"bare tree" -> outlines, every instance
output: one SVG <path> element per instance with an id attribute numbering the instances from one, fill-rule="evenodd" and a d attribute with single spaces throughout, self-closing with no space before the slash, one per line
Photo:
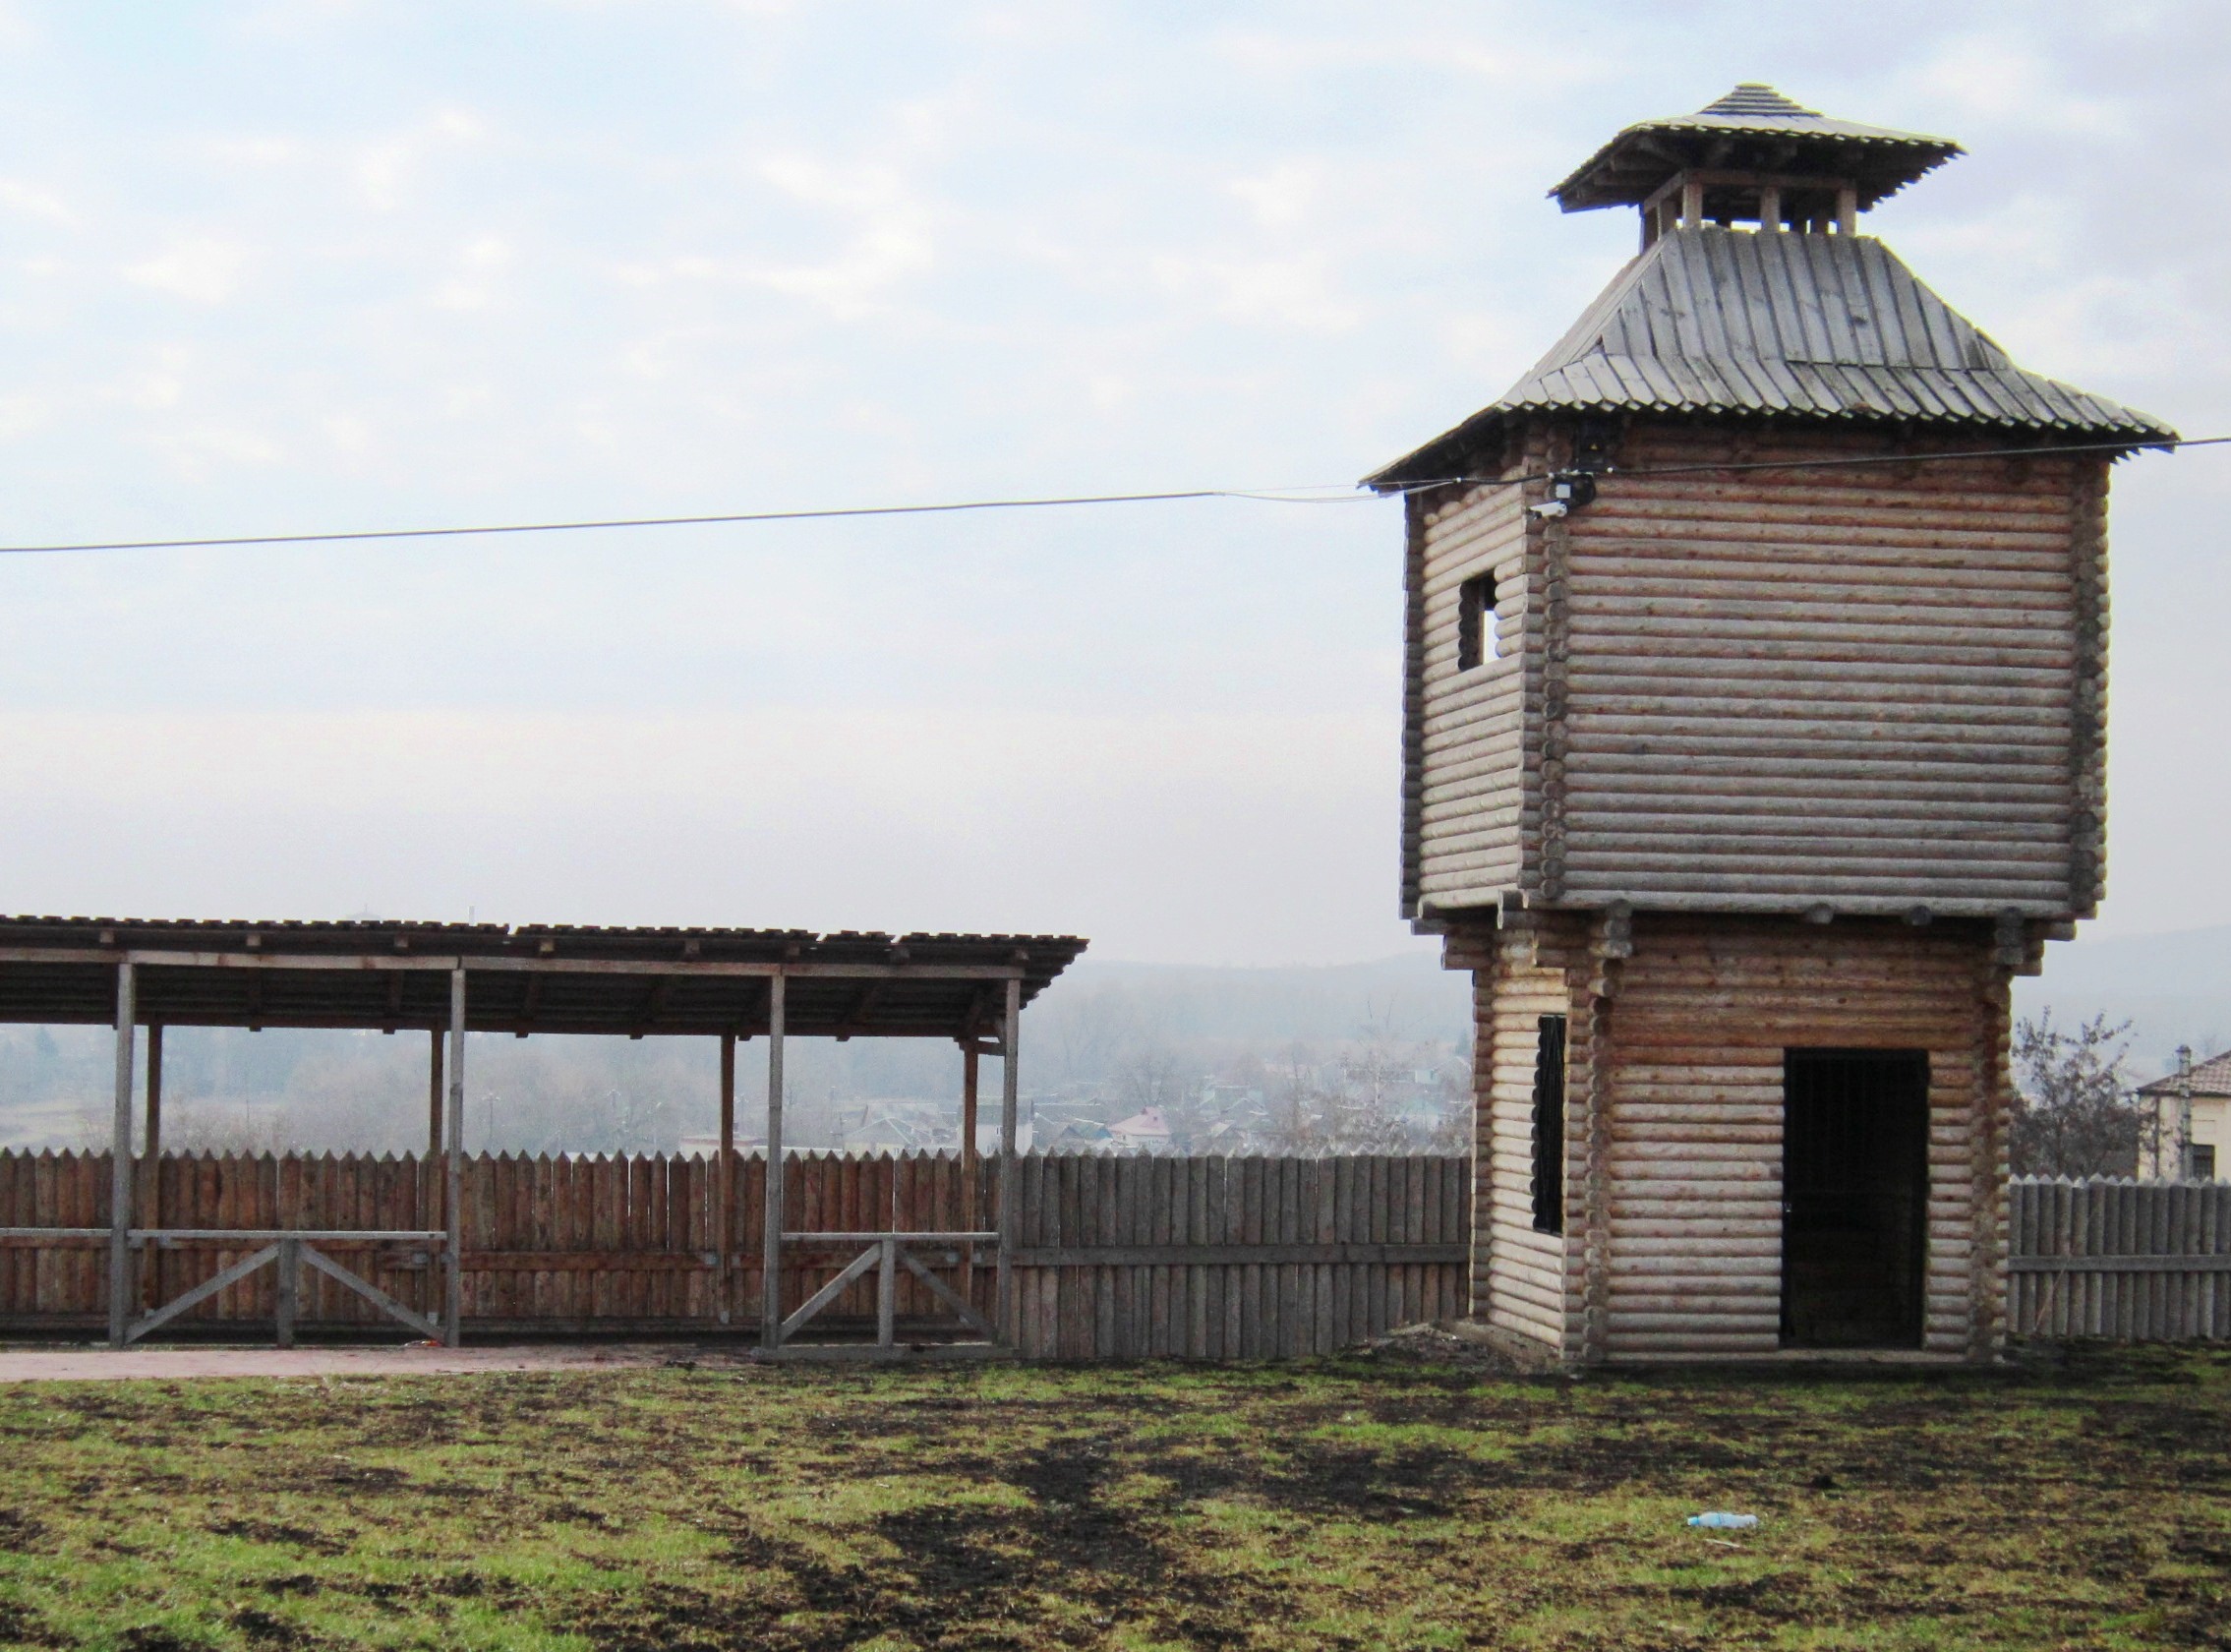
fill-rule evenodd
<path id="1" fill-rule="evenodd" d="M 2080 1178 L 2135 1175 L 2150 1131 L 2158 1129 L 2150 1108 L 2129 1089 L 2124 1072 L 2129 1022 L 2110 1027 L 2100 1015 L 2071 1031 L 2054 1026 L 2050 1010 L 2035 1022 L 2024 1018 L 2015 1029 L 2012 1052 L 2018 1092 L 2010 1143 L 2014 1174 Z"/>

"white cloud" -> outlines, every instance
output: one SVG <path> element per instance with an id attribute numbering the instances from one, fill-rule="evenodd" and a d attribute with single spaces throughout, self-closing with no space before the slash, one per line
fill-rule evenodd
<path id="1" fill-rule="evenodd" d="M 433 301 L 440 308 L 468 311 L 486 309 L 494 302 L 499 280 L 513 263 L 511 249 L 500 236 L 483 234 L 468 244 L 457 258 L 457 273 L 438 288 Z"/>
<path id="2" fill-rule="evenodd" d="M 8 441 L 36 429 L 46 423 L 47 411 L 42 399 L 34 395 L 0 395 L 0 441 Z"/>
<path id="3" fill-rule="evenodd" d="M 2075 95 L 2049 60 L 2025 43 L 1995 30 L 1958 36 L 1937 46 L 1909 76 L 1909 99 L 1946 112 L 1938 126 L 1969 121 L 2003 127 L 2033 128 L 2052 132 L 2122 136 L 2130 130 L 2129 115 L 2118 101 Z"/>
<path id="4" fill-rule="evenodd" d="M 125 274 L 132 282 L 200 304 L 210 305 L 222 303 L 235 295 L 253 255 L 235 241 L 213 235 L 199 235 L 175 241 L 154 257 L 126 267 Z"/>
<path id="5" fill-rule="evenodd" d="M 1473 14 L 1442 31 L 1430 33 L 1386 31 L 1377 29 L 1334 30 L 1313 34 L 1285 28 L 1274 32 L 1234 30 L 1217 35 L 1210 48 L 1239 71 L 1263 77 L 1294 78 L 1393 67 L 1507 84 L 1554 84 L 1567 87 L 1610 78 L 1616 71 L 1583 53 L 1524 45 L 1512 32 L 1519 18 Z M 1493 46 L 1481 42 L 1502 35 Z"/>
<path id="6" fill-rule="evenodd" d="M 1351 329 L 1361 322 L 1364 313 L 1358 303 L 1336 293 L 1322 254 L 1307 254 L 1285 259 L 1255 259 L 1168 255 L 1154 259 L 1150 266 L 1156 283 L 1174 296 L 1204 302 L 1216 315 L 1232 322 L 1317 332 L 1336 332 Z"/>
<path id="7" fill-rule="evenodd" d="M 856 318 L 883 306 L 899 286 L 936 266 L 931 207 L 911 191 L 898 169 L 883 165 L 837 166 L 801 154 L 767 157 L 757 168 L 762 179 L 783 194 L 806 205 L 823 207 L 851 224 L 845 250 L 836 258 L 815 263 L 759 266 L 744 270 L 744 278 L 754 285 L 804 299 L 842 318 Z"/>
<path id="8" fill-rule="evenodd" d="M 0 205 L 14 211 L 65 225 L 76 225 L 79 217 L 60 198 L 49 191 L 17 178 L 0 178 Z"/>
<path id="9" fill-rule="evenodd" d="M 274 136 L 223 138 L 212 140 L 205 147 L 209 156 L 222 165 L 261 169 L 283 165 L 302 158 L 308 151 L 305 146 L 289 138 Z"/>
<path id="10" fill-rule="evenodd" d="M 410 190 L 434 155 L 480 141 L 489 133 L 488 122 L 469 110 L 448 109 L 406 131 L 359 148 L 354 163 L 355 176 L 366 201 L 378 210 L 391 210 L 403 206 Z"/>
<path id="11" fill-rule="evenodd" d="M 258 432 L 212 423 L 165 427 L 156 438 L 155 444 L 182 474 L 201 479 L 225 469 L 268 466 L 282 456 L 279 445 Z"/>
<path id="12" fill-rule="evenodd" d="M 1259 175 L 1232 180 L 1227 189 L 1247 204 L 1259 223 L 1267 228 L 1291 228 L 1305 221 L 1321 197 L 1322 187 L 1320 169 L 1306 163 L 1289 161 Z"/>

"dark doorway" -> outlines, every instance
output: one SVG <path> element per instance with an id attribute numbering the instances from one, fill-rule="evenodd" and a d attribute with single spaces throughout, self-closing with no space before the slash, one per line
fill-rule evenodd
<path id="1" fill-rule="evenodd" d="M 1782 1340 L 1785 1345 L 1819 1347 L 1917 1346 L 1922 1340 L 1927 1190 L 1928 1058 L 1922 1051 L 1791 1049 L 1785 1057 Z"/>

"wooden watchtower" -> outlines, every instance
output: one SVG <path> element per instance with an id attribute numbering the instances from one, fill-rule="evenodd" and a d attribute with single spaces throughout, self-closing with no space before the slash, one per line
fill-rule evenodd
<path id="1" fill-rule="evenodd" d="M 1408 499 L 1402 907 L 1477 982 L 1475 1317 L 1578 1361 L 1884 1346 L 1985 1359 L 2001 1345 L 2010 983 L 2100 900 L 2103 852 L 2107 467 L 2116 456 L 2175 436 L 2156 420 L 2023 370 L 1857 225 L 1864 210 L 1961 151 L 1952 142 L 1831 120 L 1748 85 L 1694 115 L 1628 127 L 1552 192 L 1565 210 L 1639 207 L 1642 249 L 1551 352 L 1499 400 L 1369 480 Z"/>

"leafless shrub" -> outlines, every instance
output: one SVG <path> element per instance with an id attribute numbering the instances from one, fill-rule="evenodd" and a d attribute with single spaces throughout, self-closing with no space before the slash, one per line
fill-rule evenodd
<path id="1" fill-rule="evenodd" d="M 2009 1144 L 2014 1174 L 2080 1178 L 2135 1175 L 2153 1123 L 2150 1109 L 2131 1092 L 2124 1071 L 2130 1023 L 2109 1026 L 2101 1015 L 2071 1030 L 2055 1027 L 2049 1010 L 2035 1022 L 2024 1018 L 2015 1029 L 2012 1051 L 2018 1094 Z"/>

